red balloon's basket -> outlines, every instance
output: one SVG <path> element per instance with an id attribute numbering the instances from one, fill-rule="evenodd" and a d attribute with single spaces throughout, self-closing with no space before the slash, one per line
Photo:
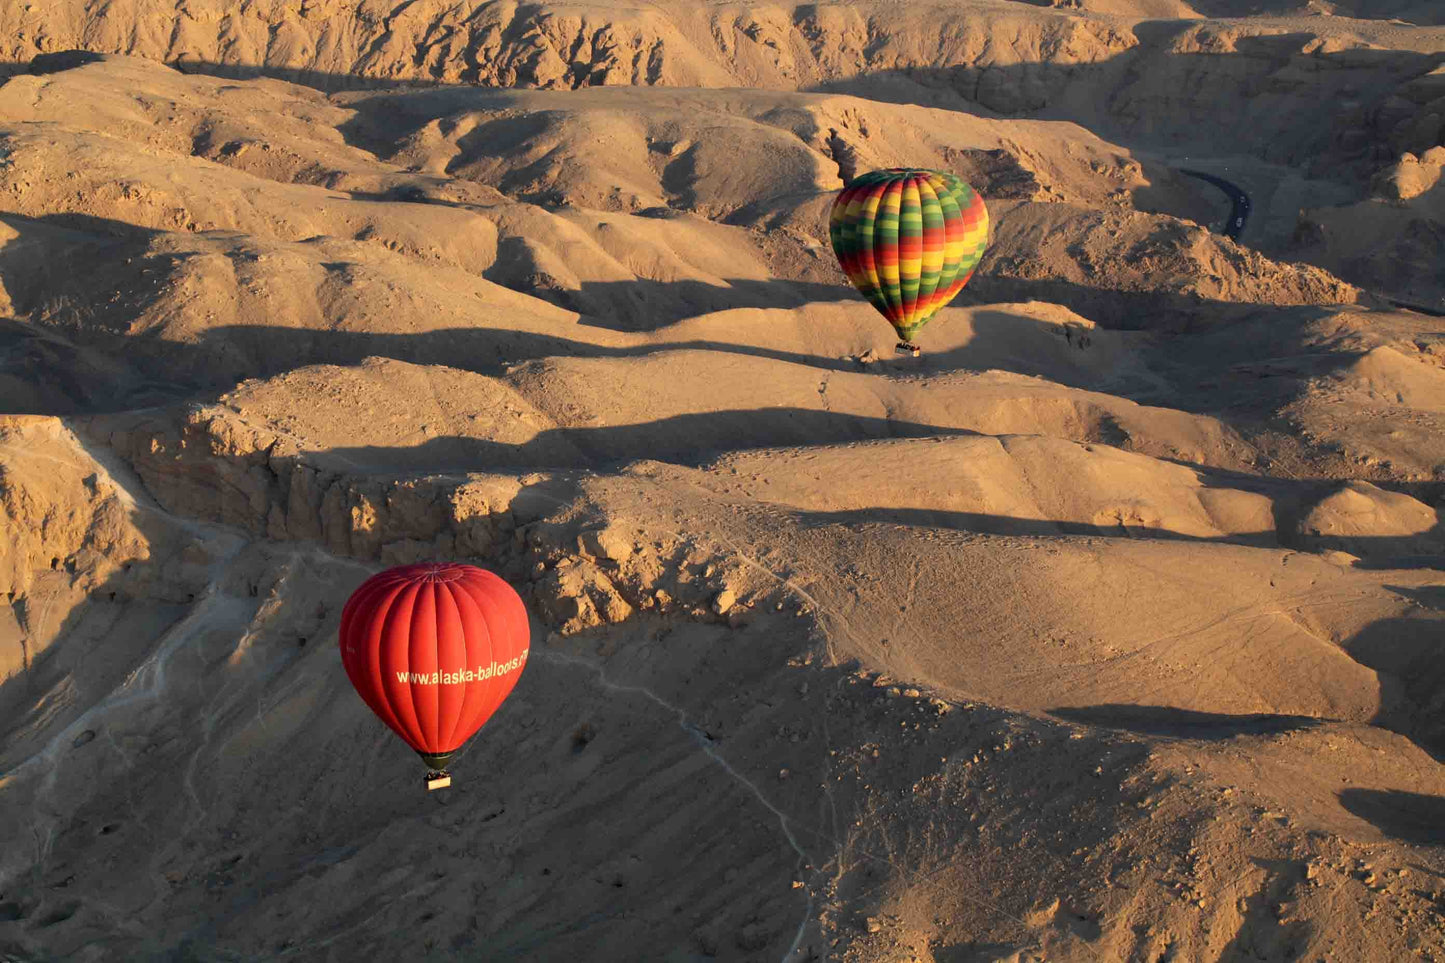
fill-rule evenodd
<path id="1" fill-rule="evenodd" d="M 452 781 L 450 773 L 445 770 L 427 772 L 425 779 L 425 783 L 428 791 L 433 791 L 444 788 L 450 787 Z"/>

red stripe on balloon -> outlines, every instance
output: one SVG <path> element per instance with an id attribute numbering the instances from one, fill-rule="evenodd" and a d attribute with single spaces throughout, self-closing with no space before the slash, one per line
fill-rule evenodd
<path id="1" fill-rule="evenodd" d="M 415 749 L 423 750 L 424 746 L 418 718 L 412 698 L 410 682 L 398 681 L 398 674 L 412 671 L 409 660 L 410 624 L 421 583 L 409 583 L 388 610 L 381 625 L 377 649 L 380 657 L 382 692 L 397 721 L 404 739 Z"/>

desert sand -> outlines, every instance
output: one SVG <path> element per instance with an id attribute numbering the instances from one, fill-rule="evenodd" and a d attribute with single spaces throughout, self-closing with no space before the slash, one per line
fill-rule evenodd
<path id="1" fill-rule="evenodd" d="M 1445 12 L 1435 0 L 1008 0 L 760 6 L 664 0 L 646 5 L 372 0 L 0 1 L 0 661 L 0 958 L 17 961 L 464 960 L 915 963 L 1445 960 Z M 454 787 L 428 795 L 417 758 L 363 706 L 340 668 L 337 619 L 350 591 L 383 566 L 456 558 L 503 573 L 529 603 L 534 653 L 513 696 L 453 764 Z M 990 248 L 970 285 L 922 331 L 916 359 L 837 269 L 825 218 L 847 175 L 888 165 L 951 169 L 984 194 L 993 223 Z M 1253 209 L 1237 242 L 1222 234 L 1230 199 L 1180 168 L 1212 173 L 1248 193 Z"/>

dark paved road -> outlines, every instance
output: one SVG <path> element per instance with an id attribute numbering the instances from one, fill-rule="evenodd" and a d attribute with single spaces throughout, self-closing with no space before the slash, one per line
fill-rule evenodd
<path id="1" fill-rule="evenodd" d="M 1247 221 L 1251 210 L 1251 200 L 1244 190 L 1231 182 L 1205 172 L 1180 168 L 1180 173 L 1205 181 L 1219 188 L 1228 195 L 1232 203 L 1232 211 L 1223 233 L 1230 238 L 1237 240 Z"/>
<path id="2" fill-rule="evenodd" d="M 1180 173 L 1205 181 L 1219 188 L 1229 196 L 1233 205 L 1230 218 L 1223 231 L 1225 235 L 1237 240 L 1247 221 L 1251 208 L 1250 198 L 1242 188 L 1226 180 L 1204 172 L 1190 169 L 1178 168 Z M 1445 299 L 1440 307 L 1432 307 L 1400 300 L 1377 292 L 1366 292 L 1373 294 L 1385 302 L 1393 306 L 1436 317 L 1445 317 Z"/>

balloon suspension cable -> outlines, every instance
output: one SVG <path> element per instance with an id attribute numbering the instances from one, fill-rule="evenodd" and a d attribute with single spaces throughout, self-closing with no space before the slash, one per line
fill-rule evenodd
<path id="1" fill-rule="evenodd" d="M 451 774 L 445 769 L 439 770 L 429 770 L 425 778 L 425 785 L 429 791 L 433 791 L 451 786 Z"/>
<path id="2" fill-rule="evenodd" d="M 896 350 L 900 352 L 908 351 L 915 357 L 919 357 L 921 353 L 921 347 L 907 340 L 899 342 L 896 346 Z"/>

